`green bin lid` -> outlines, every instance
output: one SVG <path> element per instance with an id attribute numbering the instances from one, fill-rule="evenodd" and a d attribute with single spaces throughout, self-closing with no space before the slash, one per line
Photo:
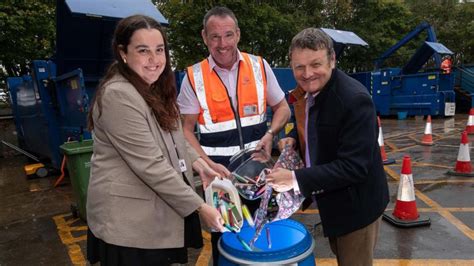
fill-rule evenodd
<path id="1" fill-rule="evenodd" d="M 66 142 L 60 146 L 60 149 L 67 155 L 79 154 L 84 153 L 89 153 L 93 151 L 93 140 L 89 139 L 88 140 L 84 140 L 79 142 L 78 141 Z"/>

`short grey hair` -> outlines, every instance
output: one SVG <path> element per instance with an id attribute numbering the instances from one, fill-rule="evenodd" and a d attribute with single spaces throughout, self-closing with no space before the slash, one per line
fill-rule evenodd
<path id="1" fill-rule="evenodd" d="M 296 49 L 310 49 L 316 51 L 320 50 L 327 49 L 327 55 L 329 59 L 335 54 L 332 39 L 325 32 L 320 29 L 316 28 L 306 28 L 293 37 L 292 41 L 289 48 L 289 58 L 291 61 L 292 52 Z"/>
<path id="2" fill-rule="evenodd" d="M 211 16 L 217 16 L 223 18 L 228 17 L 232 18 L 235 23 L 237 29 L 238 27 L 238 21 L 234 13 L 229 8 L 221 6 L 216 6 L 209 10 L 205 15 L 203 19 L 203 28 L 205 32 L 206 30 L 207 23 Z"/>

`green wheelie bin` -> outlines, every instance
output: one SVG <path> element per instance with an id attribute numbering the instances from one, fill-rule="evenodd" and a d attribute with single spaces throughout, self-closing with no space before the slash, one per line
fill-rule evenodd
<path id="1" fill-rule="evenodd" d="M 90 174 L 90 164 L 93 148 L 93 140 L 88 140 L 67 142 L 60 146 L 60 148 L 66 156 L 68 170 L 73 190 L 73 192 L 77 205 L 71 205 L 71 210 L 74 216 L 79 216 L 82 220 L 86 221 L 86 206 L 87 192 Z"/>

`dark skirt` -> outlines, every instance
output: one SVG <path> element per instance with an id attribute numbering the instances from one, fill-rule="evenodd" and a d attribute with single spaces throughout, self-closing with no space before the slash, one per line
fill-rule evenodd
<path id="1" fill-rule="evenodd" d="M 104 241 L 94 236 L 92 232 L 88 229 L 87 244 L 87 258 L 91 264 L 100 262 L 102 266 L 111 265 L 111 266 L 120 265 L 168 265 L 175 263 L 185 264 L 188 260 L 187 252 L 187 248 L 200 248 L 203 246 L 203 242 L 199 217 L 197 213 L 194 213 L 185 218 L 185 247 L 164 249 L 145 249 L 119 246 L 107 243 Z"/>

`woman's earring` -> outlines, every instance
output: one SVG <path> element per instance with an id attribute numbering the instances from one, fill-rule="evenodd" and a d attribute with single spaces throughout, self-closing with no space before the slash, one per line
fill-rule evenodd
<path id="1" fill-rule="evenodd" d="M 126 58 L 123 58 L 124 65 L 125 64 L 127 64 Z"/>

